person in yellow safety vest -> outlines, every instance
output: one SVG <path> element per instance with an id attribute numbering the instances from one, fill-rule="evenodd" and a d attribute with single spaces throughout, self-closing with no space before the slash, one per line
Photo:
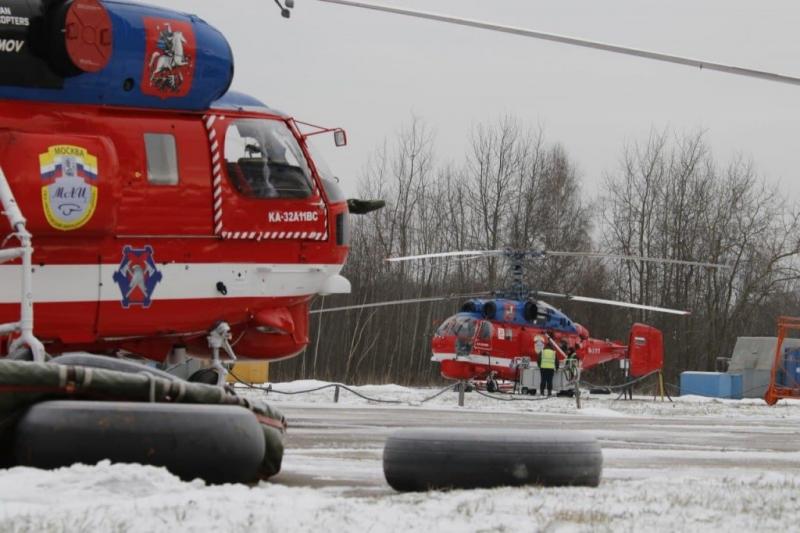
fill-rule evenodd
<path id="1" fill-rule="evenodd" d="M 552 388 L 553 378 L 555 371 L 558 367 L 559 363 L 554 349 L 548 345 L 548 346 L 541 350 L 538 363 L 540 370 L 540 394 L 544 396 L 544 389 L 547 388 L 547 395 L 552 396 Z"/>

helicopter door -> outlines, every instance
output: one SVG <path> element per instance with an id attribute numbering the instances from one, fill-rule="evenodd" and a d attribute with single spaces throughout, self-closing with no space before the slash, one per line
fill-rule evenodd
<path id="1" fill-rule="evenodd" d="M 27 228 L 34 236 L 34 245 L 46 238 L 50 250 L 43 256 L 39 248 L 34 249 L 33 285 L 35 293 L 37 333 L 69 343 L 92 342 L 95 338 L 95 318 L 98 313 L 101 282 L 98 262 L 104 242 L 113 234 L 116 202 L 118 195 L 118 160 L 114 145 L 108 137 L 61 133 L 55 134 L 6 131 L 0 133 L 0 164 L 27 222 Z M 8 264 L 0 265 L 0 276 L 4 281 L 21 278 L 20 265 Z M 18 288 L 5 295 L 0 290 L 0 305 L 19 300 Z"/>
<path id="2" fill-rule="evenodd" d="M 489 321 L 483 320 L 480 324 L 477 330 L 474 345 L 475 351 L 481 354 L 487 354 L 491 351 L 492 345 L 493 326 Z"/>
<path id="3" fill-rule="evenodd" d="M 209 126 L 210 119 L 205 122 L 214 138 L 211 145 L 214 181 L 214 232 L 224 238 L 264 240 L 324 240 L 328 239 L 327 210 L 319 188 L 314 179 L 297 133 L 291 122 L 277 118 L 218 118 Z"/>

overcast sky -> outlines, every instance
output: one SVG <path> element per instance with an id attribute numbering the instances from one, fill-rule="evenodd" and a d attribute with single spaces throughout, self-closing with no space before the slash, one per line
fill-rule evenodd
<path id="1" fill-rule="evenodd" d="M 297 0 L 291 20 L 282 19 L 273 0 L 164 0 L 157 3 L 199 15 L 225 33 L 232 46 L 237 67 L 233 87 L 262 99 L 269 105 L 305 121 L 348 129 L 349 147 L 325 150 L 326 159 L 352 195 L 369 153 L 409 122 L 412 113 L 426 121 L 436 134 L 436 159 L 458 162 L 464 153 L 468 130 L 475 124 L 510 114 L 530 124 L 541 124 L 549 141 L 562 143 L 577 165 L 588 195 L 593 193 L 603 172 L 616 169 L 624 144 L 645 139 L 652 128 L 686 132 L 704 130 L 718 160 L 725 161 L 740 153 L 753 160 L 760 174 L 795 198 L 800 194 L 800 122 L 799 87 L 524 38 L 323 3 L 316 0 Z M 384 4 L 436 12 L 795 75 L 800 75 L 800 4 L 795 1 L 664 0 L 396 0 Z"/>

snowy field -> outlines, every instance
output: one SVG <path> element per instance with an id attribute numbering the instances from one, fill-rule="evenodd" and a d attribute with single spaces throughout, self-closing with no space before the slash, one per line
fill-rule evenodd
<path id="1" fill-rule="evenodd" d="M 641 397 L 630 402 L 600 395 L 584 398 L 583 409 L 577 410 L 573 398 L 504 402 L 469 393 L 464 408 L 457 407 L 457 393 L 447 392 L 425 403 L 438 389 L 418 389 L 393 386 L 363 386 L 354 390 L 371 397 L 401 402 L 396 404 L 369 402 L 343 390 L 336 404 L 332 388 L 301 395 L 268 394 L 290 421 L 283 471 L 275 479 L 252 486 L 238 485 L 208 486 L 201 481 L 183 482 L 160 468 L 131 465 L 79 465 L 51 472 L 25 468 L 0 470 L 0 531 L 373 531 L 723 531 L 800 531 L 800 402 L 782 402 L 771 408 L 759 400 L 715 400 L 692 397 L 676 398 L 673 403 Z M 589 432 L 600 440 L 604 456 L 603 480 L 598 488 L 523 488 L 396 494 L 383 480 L 381 456 L 384 439 L 395 429 L 408 426 L 471 427 L 481 431 L 501 431 L 505 427 Z M 290 392 L 318 387 L 322 383 L 306 381 L 274 385 L 275 389 Z"/>

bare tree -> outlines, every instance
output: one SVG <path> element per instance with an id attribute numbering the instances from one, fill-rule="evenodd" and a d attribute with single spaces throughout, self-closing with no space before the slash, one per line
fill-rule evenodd
<path id="1" fill-rule="evenodd" d="M 626 148 L 620 170 L 606 177 L 603 234 L 603 247 L 611 252 L 674 259 L 691 259 L 727 264 L 730 269 L 720 269 L 640 262 L 620 262 L 613 270 L 611 279 L 615 291 L 620 297 L 636 302 L 691 309 L 694 313 L 690 318 L 663 317 L 641 312 L 635 314 L 636 319 L 649 321 L 663 328 L 667 342 L 669 368 L 674 372 L 686 369 L 713 369 L 715 357 L 729 354 L 736 337 L 750 333 L 749 320 L 755 308 L 763 310 L 763 304 L 797 288 L 798 272 L 796 267 L 798 216 L 774 188 L 768 188 L 757 177 L 751 163 L 739 158 L 721 170 L 705 144 L 703 133 L 685 135 L 670 142 L 667 132 L 653 132 L 646 144 Z"/>

